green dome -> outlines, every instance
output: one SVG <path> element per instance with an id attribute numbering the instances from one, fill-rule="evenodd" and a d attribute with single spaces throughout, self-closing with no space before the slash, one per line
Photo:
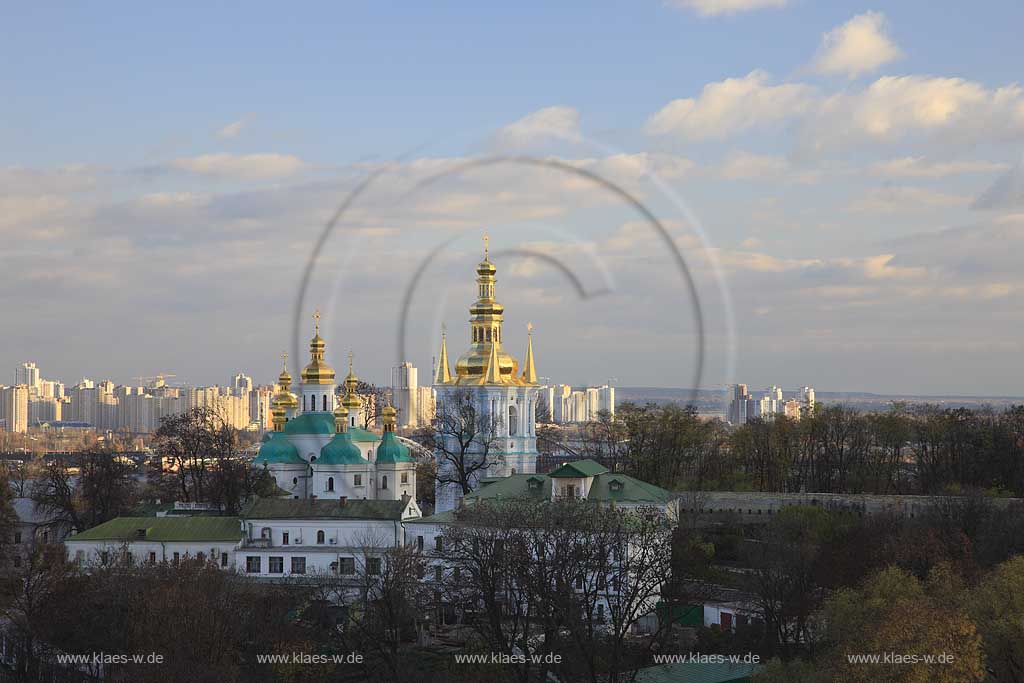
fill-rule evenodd
<path id="1" fill-rule="evenodd" d="M 409 455 L 409 451 L 407 447 L 399 442 L 395 435 L 392 431 L 385 431 L 382 438 L 381 443 L 377 450 L 376 463 L 389 463 L 414 462 L 413 458 Z"/>
<path id="2" fill-rule="evenodd" d="M 335 434 L 336 430 L 333 413 L 307 412 L 287 421 L 285 425 L 285 434 Z M 372 432 L 359 428 L 349 428 L 349 434 L 354 442 L 375 442 L 381 439 Z"/>
<path id="3" fill-rule="evenodd" d="M 367 460 L 363 457 L 360 450 L 353 442 L 350 434 L 346 432 L 337 434 L 330 442 L 321 448 L 319 457 L 314 465 L 361 465 L 368 464 Z"/>
<path id="4" fill-rule="evenodd" d="M 253 461 L 255 465 L 265 464 L 298 464 L 305 465 L 306 463 L 300 456 L 295 446 L 289 442 L 281 432 L 275 432 L 271 438 L 261 446 L 258 455 Z"/>

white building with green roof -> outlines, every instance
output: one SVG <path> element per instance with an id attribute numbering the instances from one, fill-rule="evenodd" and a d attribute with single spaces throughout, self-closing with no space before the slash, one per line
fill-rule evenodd
<path id="1" fill-rule="evenodd" d="M 301 398 L 291 392 L 291 378 L 286 366 L 279 377 L 279 387 L 272 404 L 273 430 L 267 434 L 252 467 L 266 469 L 275 479 L 278 486 L 294 499 L 322 498 L 333 499 L 401 500 L 403 496 L 416 496 L 416 464 L 408 449 L 395 435 L 395 410 L 388 405 L 382 410 L 383 436 L 362 428 L 362 402 L 356 392 L 358 380 L 352 368 L 351 353 L 349 359 L 349 372 L 344 381 L 344 395 L 339 401 L 336 395 L 335 371 L 324 361 L 325 341 L 319 335 L 319 314 L 315 334 L 310 343 L 310 363 L 301 371 Z"/>

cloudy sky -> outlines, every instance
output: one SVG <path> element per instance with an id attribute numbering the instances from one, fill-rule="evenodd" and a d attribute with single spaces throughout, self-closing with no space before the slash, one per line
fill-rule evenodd
<path id="1" fill-rule="evenodd" d="M 350 349 L 362 377 L 384 383 L 394 362 L 407 356 L 427 375 L 445 324 L 453 358 L 465 348 L 473 272 L 487 230 L 506 314 L 506 347 L 521 357 L 531 321 L 540 374 L 558 382 L 656 386 L 747 384 L 890 393 L 1024 395 L 1018 370 L 1022 344 L 1020 247 L 1024 246 L 1024 92 L 1019 84 L 1021 4 L 899 1 L 890 7 L 806 0 L 653 0 L 603 3 L 444 3 L 344 3 L 231 7 L 137 5 L 8 7 L 0 24 L 0 369 L 0 383 L 22 361 L 34 359 L 48 376 L 66 380 L 175 373 L 189 383 L 224 383 L 239 369 L 268 382 L 278 373 L 280 352 L 305 345 L 314 308 L 321 308 L 329 358 L 340 370 Z"/>

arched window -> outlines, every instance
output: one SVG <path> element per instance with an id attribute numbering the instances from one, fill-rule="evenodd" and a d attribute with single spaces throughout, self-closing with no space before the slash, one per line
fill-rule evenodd
<path id="1" fill-rule="evenodd" d="M 298 481 L 297 478 L 293 478 L 293 485 L 297 485 Z"/>
<path id="2" fill-rule="evenodd" d="M 329 477 L 327 481 L 327 491 L 332 492 L 334 491 L 334 479 L 333 477 Z"/>
<path id="3" fill-rule="evenodd" d="M 383 475 L 381 481 L 381 489 L 385 491 L 388 487 L 388 480 L 386 475 Z"/>
<path id="4" fill-rule="evenodd" d="M 323 394 L 323 401 L 322 403 L 323 407 L 322 409 L 325 413 L 327 410 L 327 394 Z"/>
<path id="5" fill-rule="evenodd" d="M 509 436 L 515 436 L 518 432 L 518 419 L 517 410 L 515 406 L 510 405 L 508 411 Z"/>
<path id="6" fill-rule="evenodd" d="M 318 530 L 317 533 L 317 544 L 324 544 L 325 540 L 325 534 L 323 530 Z"/>

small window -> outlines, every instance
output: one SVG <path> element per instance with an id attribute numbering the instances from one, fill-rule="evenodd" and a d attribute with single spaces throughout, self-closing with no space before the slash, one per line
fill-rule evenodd
<path id="1" fill-rule="evenodd" d="M 381 558 L 377 557 L 371 557 L 367 558 L 366 571 L 368 575 L 379 575 L 381 572 Z"/>
<path id="2" fill-rule="evenodd" d="M 420 536 L 417 536 L 417 550 L 422 551 L 423 551 L 424 547 L 424 538 L 421 534 Z"/>
<path id="3" fill-rule="evenodd" d="M 180 555 L 178 552 L 174 552 L 173 555 L 173 564 L 177 566 L 180 562 Z"/>
<path id="4" fill-rule="evenodd" d="M 387 490 L 388 488 L 388 479 L 386 475 L 384 475 L 381 479 L 381 489 L 383 490 Z"/>
<path id="5" fill-rule="evenodd" d="M 575 580 L 575 588 L 578 590 L 582 590 L 584 587 L 584 580 L 583 576 L 578 576 Z"/>
<path id="6" fill-rule="evenodd" d="M 324 544 L 325 542 L 325 532 L 322 530 L 318 530 L 317 533 L 317 544 Z"/>
<path id="7" fill-rule="evenodd" d="M 333 477 L 329 477 L 327 481 L 327 490 L 328 492 L 332 492 L 335 490 L 334 487 L 335 482 Z"/>
<path id="8" fill-rule="evenodd" d="M 246 573 L 261 573 L 261 557 L 257 556 L 247 556 L 246 561 Z"/>
<path id="9" fill-rule="evenodd" d="M 355 561 L 353 557 L 343 557 L 339 559 L 339 573 L 343 575 L 351 575 L 355 574 Z"/>
<path id="10" fill-rule="evenodd" d="M 291 560 L 291 574 L 304 574 L 306 570 L 306 557 L 292 557 Z"/>
<path id="11" fill-rule="evenodd" d="M 283 557 L 277 557 L 273 556 L 269 558 L 268 565 L 268 569 L 269 573 L 275 574 L 279 574 L 283 573 Z"/>
<path id="12" fill-rule="evenodd" d="M 289 532 L 282 532 L 282 545 L 288 545 L 290 541 L 290 536 Z"/>
<path id="13" fill-rule="evenodd" d="M 363 485 L 362 482 L 362 475 L 360 474 L 354 474 L 353 477 L 353 482 L 354 486 L 360 487 Z"/>
<path id="14" fill-rule="evenodd" d="M 297 477 L 294 477 L 293 480 L 293 485 L 297 485 L 298 482 Z"/>
<path id="15" fill-rule="evenodd" d="M 14 543 L 19 545 L 22 541 L 22 534 L 20 531 L 14 533 Z"/>
<path id="16" fill-rule="evenodd" d="M 402 472 L 400 476 L 401 476 L 401 484 L 408 484 L 409 477 L 407 472 Z"/>
<path id="17" fill-rule="evenodd" d="M 227 567 L 228 565 L 228 553 L 224 552 L 225 553 L 221 553 L 221 566 L 223 567 Z"/>
<path id="18" fill-rule="evenodd" d="M 155 564 L 157 560 L 155 552 L 149 552 L 149 561 L 151 564 Z"/>
<path id="19" fill-rule="evenodd" d="M 327 410 L 327 396 L 325 393 L 323 396 L 322 407 L 322 409 L 325 413 Z"/>
<path id="20" fill-rule="evenodd" d="M 605 615 L 605 607 L 603 603 L 597 604 L 597 619 L 598 623 L 603 623 Z"/>
<path id="21" fill-rule="evenodd" d="M 435 539 L 435 548 L 436 552 L 443 552 L 443 537 L 438 535 Z"/>

